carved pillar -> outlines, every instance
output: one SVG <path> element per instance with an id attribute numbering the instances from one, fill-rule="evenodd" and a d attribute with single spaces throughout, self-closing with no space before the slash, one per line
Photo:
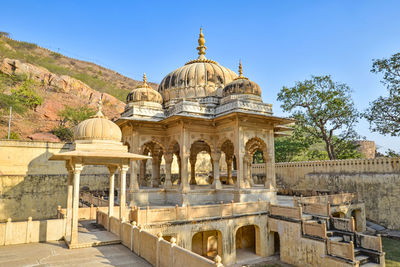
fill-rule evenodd
<path id="1" fill-rule="evenodd" d="M 197 159 L 196 154 L 195 156 L 191 156 L 190 159 L 191 171 L 191 175 L 190 184 L 192 185 L 196 185 L 197 183 L 195 177 L 196 176 L 195 167 Z"/>
<path id="2" fill-rule="evenodd" d="M 221 156 L 221 152 L 219 151 L 212 153 L 213 163 L 214 176 L 213 185 L 212 183 L 213 188 L 217 189 L 221 189 L 222 187 L 220 180 L 219 171 L 219 161 Z"/>
<path id="3" fill-rule="evenodd" d="M 129 168 L 129 166 L 127 165 L 123 165 L 121 166 L 120 167 L 120 206 L 119 219 L 121 220 L 126 217 L 125 216 L 126 198 L 126 174 Z"/>
<path id="4" fill-rule="evenodd" d="M 139 188 L 139 186 L 137 178 L 137 162 L 135 161 L 131 161 L 130 164 L 130 176 L 129 191 L 132 192 L 137 191 Z"/>
<path id="5" fill-rule="evenodd" d="M 164 155 L 165 163 L 165 171 L 166 171 L 165 175 L 165 179 L 164 188 L 171 188 L 172 186 L 171 171 L 171 167 L 173 159 L 173 154 L 171 153 L 167 153 Z"/>
<path id="6" fill-rule="evenodd" d="M 263 151 L 266 160 L 265 165 L 266 175 L 265 184 L 264 184 L 266 188 L 268 188 L 272 189 L 276 188 L 275 166 L 274 152 L 272 148 L 271 147 L 273 146 L 268 146 L 265 152 Z"/>
<path id="7" fill-rule="evenodd" d="M 178 180 L 177 184 L 180 184 L 181 182 L 182 173 L 181 168 L 181 160 L 180 155 L 177 155 L 178 169 Z"/>
<path id="8" fill-rule="evenodd" d="M 115 166 L 111 166 L 111 164 L 108 168 L 110 173 L 109 178 L 109 200 L 108 198 L 109 204 L 108 210 L 109 222 L 111 217 L 112 215 L 113 217 L 114 205 L 114 190 L 115 192 L 114 184 L 115 172 L 117 169 L 117 167 Z M 109 223 L 108 225 L 110 225 Z"/>
<path id="9" fill-rule="evenodd" d="M 181 164 L 181 190 L 184 192 L 189 190 L 190 189 L 188 181 L 188 165 L 189 155 L 182 155 Z"/>
<path id="10" fill-rule="evenodd" d="M 72 221 L 71 240 L 71 244 L 77 244 L 78 242 L 78 233 L 79 203 L 79 190 L 80 178 L 80 174 L 83 168 L 83 165 L 79 164 L 75 164 L 74 167 L 73 189 L 73 200 Z"/>
<path id="11" fill-rule="evenodd" d="M 146 179 L 146 167 L 147 159 L 145 160 L 141 160 L 140 163 L 140 171 L 139 175 L 140 185 L 145 186 L 147 186 Z"/>
<path id="12" fill-rule="evenodd" d="M 71 240 L 71 233 L 72 227 L 71 229 L 72 223 L 72 209 L 73 201 L 72 203 L 73 191 L 73 181 L 74 173 L 73 169 L 69 166 L 69 161 L 67 161 L 66 164 L 68 172 L 68 177 L 67 184 L 68 188 L 67 194 L 67 198 L 66 223 L 65 234 L 68 242 L 72 241 Z"/>
<path id="13" fill-rule="evenodd" d="M 252 175 L 252 159 L 250 156 L 247 162 L 248 166 L 247 164 L 247 172 L 248 182 L 251 187 L 252 185 L 253 187 L 254 183 Z"/>
<path id="14" fill-rule="evenodd" d="M 233 185 L 234 183 L 233 179 L 232 178 L 232 173 L 233 161 L 233 157 L 231 156 L 226 156 L 227 172 L 227 182 L 229 185 Z"/>
<path id="15" fill-rule="evenodd" d="M 152 161 L 152 168 L 151 185 L 153 187 L 158 187 L 157 174 L 157 157 L 154 155 L 153 154 Z"/>

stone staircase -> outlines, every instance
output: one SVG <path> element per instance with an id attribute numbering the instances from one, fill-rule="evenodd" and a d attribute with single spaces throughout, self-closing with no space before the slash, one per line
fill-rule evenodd
<path id="1" fill-rule="evenodd" d="M 328 256 L 337 258 L 339 260 L 344 261 L 353 265 L 354 266 L 370 267 L 375 266 L 384 266 L 384 262 L 381 262 L 383 258 L 384 252 L 369 249 L 362 247 L 361 242 L 358 240 L 356 231 L 346 231 L 335 229 L 332 222 L 332 218 L 328 217 L 309 214 L 302 213 L 302 223 L 308 223 L 321 224 L 325 223 L 326 227 L 326 238 L 320 238 L 325 240 L 327 247 L 327 254 Z M 353 257 L 343 258 L 334 254 L 335 253 L 329 253 L 328 244 L 329 242 L 333 242 L 337 245 L 343 244 L 344 245 L 349 245 L 352 243 L 354 248 Z M 304 237 L 315 238 L 315 236 L 311 237 L 312 236 L 303 235 Z"/>

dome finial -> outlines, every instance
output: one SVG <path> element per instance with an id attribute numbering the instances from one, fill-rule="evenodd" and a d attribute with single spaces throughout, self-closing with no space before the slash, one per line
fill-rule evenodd
<path id="1" fill-rule="evenodd" d="M 204 55 L 205 55 L 205 51 L 207 48 L 205 45 L 205 41 L 204 36 L 202 31 L 202 27 L 201 26 L 200 31 L 198 42 L 199 46 L 197 48 L 198 52 L 199 50 L 198 55 L 199 55 L 198 59 L 206 59 Z"/>
<path id="2" fill-rule="evenodd" d="M 102 112 L 102 102 L 103 94 L 101 94 L 100 98 L 99 96 L 99 101 L 97 103 L 98 109 L 97 113 L 92 117 L 99 118 L 104 118 L 104 116 Z"/>
<path id="3" fill-rule="evenodd" d="M 239 78 L 240 76 L 242 79 L 243 75 L 243 70 L 241 60 L 239 62 L 239 72 L 238 70 L 239 74 Z"/>
<path id="4" fill-rule="evenodd" d="M 145 73 L 143 73 L 143 84 L 136 86 L 136 88 L 150 88 L 152 87 L 147 84 L 147 77 Z"/>
<path id="5" fill-rule="evenodd" d="M 243 76 L 243 70 L 241 60 L 239 60 L 239 66 L 238 70 L 239 76 L 234 79 L 234 80 L 241 79 L 248 79 L 248 78 Z"/>

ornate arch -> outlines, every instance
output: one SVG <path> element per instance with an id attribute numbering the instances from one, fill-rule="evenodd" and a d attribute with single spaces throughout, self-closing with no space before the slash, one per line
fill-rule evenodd
<path id="1" fill-rule="evenodd" d="M 253 137 L 246 142 L 245 149 L 247 156 L 251 158 L 257 150 L 261 150 L 263 152 L 263 156 L 265 162 L 266 160 L 266 156 L 264 152 L 266 151 L 267 147 L 266 143 L 260 138 L 258 137 Z"/>

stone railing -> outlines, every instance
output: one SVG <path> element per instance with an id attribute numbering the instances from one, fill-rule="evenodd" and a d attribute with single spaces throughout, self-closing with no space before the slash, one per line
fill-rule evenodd
<path id="1" fill-rule="evenodd" d="M 223 267 L 220 256 L 217 256 L 214 261 L 208 259 L 176 245 L 176 239 L 171 237 L 171 243 L 163 239 L 161 233 L 155 236 L 139 228 L 136 223 L 122 222 L 118 219 L 113 217 L 110 220 L 105 212 L 97 211 L 97 222 L 107 228 L 103 223 L 110 221 L 111 227 L 110 228 L 113 233 L 120 237 L 122 244 L 128 248 L 133 252 L 147 261 L 152 265 L 157 267 L 172 266 L 170 267 L 187 266 L 190 262 L 190 266 L 199 267 Z"/>
<path id="2" fill-rule="evenodd" d="M 26 243 L 43 242 L 60 240 L 65 234 L 66 219 L 60 219 L 38 220 L 33 221 L 31 216 L 26 221 L 11 222 L 13 221 L 9 217 L 6 223 L 0 223 L 0 245 L 22 244 Z"/>
<path id="3" fill-rule="evenodd" d="M 270 215 L 293 219 L 297 220 L 301 220 L 302 216 L 302 208 L 301 206 L 293 207 L 286 206 L 270 205 L 270 210 L 269 208 L 270 214 Z"/>
<path id="4" fill-rule="evenodd" d="M 291 171 L 302 169 L 307 173 L 332 172 L 348 173 L 367 172 L 396 172 L 400 171 L 400 158 L 391 158 L 379 157 L 381 158 L 369 159 L 356 159 L 336 160 L 316 161 L 294 162 L 276 163 L 275 166 L 277 173 L 282 169 L 287 169 L 289 173 L 291 168 L 296 168 Z"/>
<path id="5" fill-rule="evenodd" d="M 85 208 L 80 207 L 78 211 L 78 219 L 81 220 L 95 220 L 96 218 L 96 212 L 98 211 L 102 211 L 106 213 L 108 212 L 108 207 L 94 207 L 93 204 L 89 207 Z M 58 206 L 57 214 L 57 218 L 62 219 L 62 218 L 66 218 L 66 209 L 61 209 L 61 206 Z M 119 207 L 115 205 L 114 210 L 114 215 L 117 216 L 119 215 Z"/>
<path id="6" fill-rule="evenodd" d="M 263 163 L 253 163 L 251 166 L 251 171 L 252 175 L 256 175 L 263 174 L 267 173 L 265 171 L 265 165 L 267 164 Z"/>
<path id="7" fill-rule="evenodd" d="M 353 193 L 342 193 L 338 194 L 322 195 L 317 196 L 303 197 L 294 197 L 294 203 L 297 204 L 299 203 L 304 204 L 325 204 L 329 203 L 332 205 L 340 205 L 346 203 L 352 202 L 356 199 L 356 195 Z"/>
<path id="8" fill-rule="evenodd" d="M 323 216 L 330 216 L 331 212 L 330 205 L 329 201 L 327 204 L 308 203 L 301 204 L 303 209 L 303 212 L 309 214 Z"/>
<path id="9" fill-rule="evenodd" d="M 81 192 L 80 195 L 80 200 L 81 200 L 90 204 L 92 204 L 98 207 L 107 207 L 108 205 L 108 200 L 103 199 L 105 198 L 95 196 L 92 194 L 88 192 Z"/>
<path id="10" fill-rule="evenodd" d="M 324 220 L 322 223 L 314 222 L 303 222 L 302 225 L 303 234 L 306 235 L 311 236 L 318 237 L 322 239 L 326 239 L 327 237 L 326 223 Z"/>
<path id="11" fill-rule="evenodd" d="M 329 255 L 338 257 L 350 260 L 354 262 L 355 260 L 354 249 L 354 245 L 352 241 L 348 242 L 350 243 L 333 241 L 329 239 L 327 239 L 327 244 L 326 242 L 327 248 L 327 254 Z"/>
<path id="12" fill-rule="evenodd" d="M 359 246 L 366 249 L 374 250 L 380 252 L 382 252 L 382 242 L 381 237 L 380 235 L 374 236 L 367 235 L 359 233 L 356 233 L 356 241 Z"/>
<path id="13" fill-rule="evenodd" d="M 337 230 L 351 232 L 355 232 L 355 222 L 353 217 L 349 218 L 351 219 L 337 218 L 333 218 L 333 216 L 330 220 L 331 227 L 332 227 Z"/>
<path id="14" fill-rule="evenodd" d="M 220 218 L 230 216 L 263 212 L 267 212 L 268 210 L 269 202 L 261 201 L 256 202 L 230 203 L 222 203 L 214 205 L 208 205 L 192 206 L 188 205 L 183 207 L 175 206 L 176 207 L 151 209 L 148 207 L 141 209 L 135 206 L 130 213 L 130 221 L 135 221 L 139 224 L 159 223 L 171 221 L 184 220 L 188 221 L 193 220 L 212 218 Z"/>

